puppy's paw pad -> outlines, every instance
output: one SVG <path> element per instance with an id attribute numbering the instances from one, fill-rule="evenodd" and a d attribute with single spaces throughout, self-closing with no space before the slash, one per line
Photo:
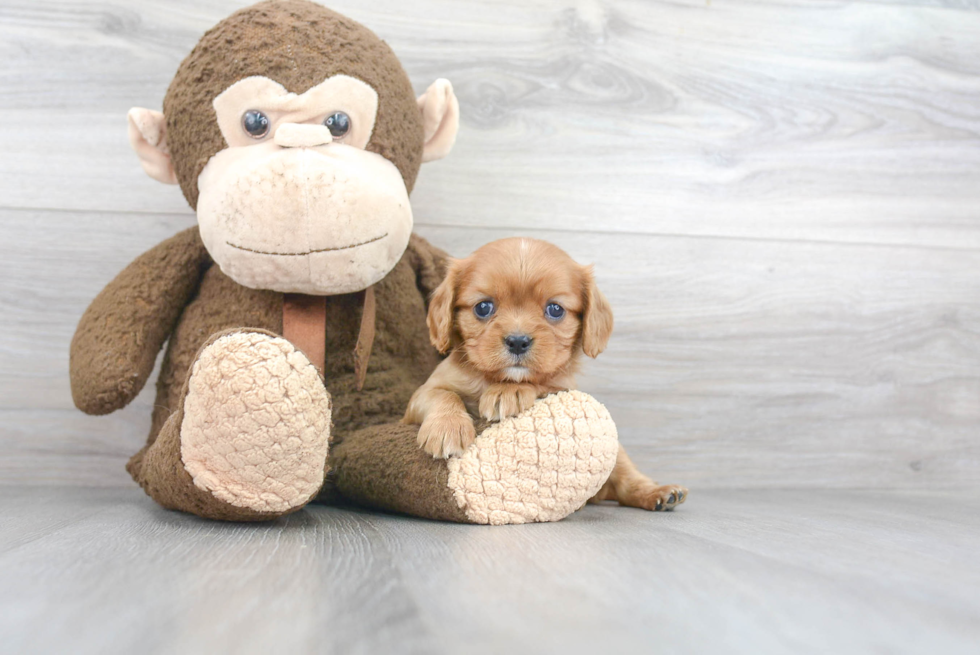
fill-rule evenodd
<path id="1" fill-rule="evenodd" d="M 445 459 L 462 453 L 476 438 L 475 427 L 471 418 L 467 415 L 440 415 L 427 417 L 420 427 L 418 438 L 419 447 L 434 457 Z"/>
<path id="2" fill-rule="evenodd" d="M 646 489 L 641 489 L 636 492 L 635 503 L 628 504 L 652 511 L 670 511 L 687 499 L 688 489 L 678 485 L 663 485 Z"/>

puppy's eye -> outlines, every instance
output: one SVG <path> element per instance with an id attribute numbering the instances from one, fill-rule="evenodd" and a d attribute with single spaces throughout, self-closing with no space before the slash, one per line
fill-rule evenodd
<path id="1" fill-rule="evenodd" d="M 546 306 L 545 311 L 547 317 L 553 320 L 559 320 L 563 317 L 565 313 L 565 309 L 561 306 L 556 303 L 551 303 Z"/>
<path id="2" fill-rule="evenodd" d="M 269 118 L 263 112 L 256 110 L 247 110 L 242 117 L 242 126 L 244 131 L 252 138 L 259 139 L 263 137 L 269 132 L 270 122 Z"/>
<path id="3" fill-rule="evenodd" d="M 485 319 L 489 317 L 493 314 L 495 308 L 492 301 L 482 301 L 474 306 L 474 314 L 481 319 Z"/>

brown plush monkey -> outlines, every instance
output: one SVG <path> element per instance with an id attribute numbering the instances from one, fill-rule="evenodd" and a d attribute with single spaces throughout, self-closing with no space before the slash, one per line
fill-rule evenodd
<path id="1" fill-rule="evenodd" d="M 383 41 L 360 24 L 306 0 L 266 1 L 234 13 L 205 34 L 180 67 L 165 97 L 163 113 L 138 108 L 129 112 L 129 136 L 147 174 L 165 183 L 178 183 L 200 222 L 140 256 L 99 294 L 80 321 L 71 349 L 71 383 L 76 406 L 90 414 L 104 414 L 125 406 L 142 388 L 167 340 L 148 443 L 127 465 L 134 479 L 162 506 L 216 519 L 259 520 L 274 518 L 338 494 L 366 505 L 438 519 L 496 524 L 559 519 L 587 502 L 609 475 L 617 452 L 615 427 L 604 408 L 588 395 L 571 391 L 542 399 L 525 414 L 489 427 L 461 458 L 435 460 L 416 447 L 417 427 L 398 424 L 408 399 L 439 362 L 425 326 L 426 300 L 445 274 L 446 254 L 412 234 L 413 219 L 408 197 L 421 164 L 448 154 L 458 127 L 458 104 L 448 81 L 438 80 L 417 100 L 397 58 Z"/>

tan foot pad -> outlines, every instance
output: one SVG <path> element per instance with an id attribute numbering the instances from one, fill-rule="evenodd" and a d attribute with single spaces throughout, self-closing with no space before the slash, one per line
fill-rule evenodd
<path id="1" fill-rule="evenodd" d="M 589 395 L 578 391 L 566 391 L 540 399 L 524 414 L 490 425 L 462 455 L 449 460 L 449 486 L 458 505 L 473 522 L 495 525 L 560 520 L 581 507 L 600 489 L 614 467 L 618 450 L 618 438 L 615 425 L 605 407 Z"/>
<path id="2" fill-rule="evenodd" d="M 227 503 L 261 512 L 282 512 L 307 503 L 322 485 L 328 448 L 331 412 L 329 396 L 315 369 L 304 355 L 285 339 L 259 333 L 237 332 L 219 338 L 204 349 L 195 363 L 189 380 L 181 429 L 181 458 L 195 485 Z"/>

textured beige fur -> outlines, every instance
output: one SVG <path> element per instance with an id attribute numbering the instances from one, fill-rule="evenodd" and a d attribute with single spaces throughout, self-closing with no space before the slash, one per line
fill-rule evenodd
<path id="1" fill-rule="evenodd" d="M 152 178 L 166 184 L 178 184 L 166 142 L 165 125 L 165 117 L 161 112 L 140 108 L 132 108 L 128 113 L 128 135 L 131 147 L 136 153 L 145 172 Z"/>
<path id="2" fill-rule="evenodd" d="M 181 430 L 181 458 L 195 485 L 229 504 L 262 512 L 282 512 L 307 503 L 322 486 L 330 431 L 331 405 L 329 396 L 315 369 L 304 355 L 283 338 L 252 332 L 235 332 L 218 339 L 203 350 L 193 367 L 184 407 L 185 415 Z"/>
<path id="3" fill-rule="evenodd" d="M 200 197 L 197 208 L 201 236 L 209 253 L 224 273 L 240 284 L 250 288 L 316 295 L 334 295 L 359 291 L 381 280 L 398 262 L 407 245 L 414 222 L 407 192 L 397 167 L 380 155 L 338 142 L 307 148 L 282 148 L 271 140 L 250 146 L 227 148 L 212 157 L 198 179 Z"/>
<path id="4" fill-rule="evenodd" d="M 423 152 L 423 163 L 440 159 L 448 155 L 455 142 L 459 127 L 459 104 L 449 80 L 441 78 L 431 84 L 425 93 L 418 97 L 417 102 L 423 117 L 425 140 Z"/>
<path id="5" fill-rule="evenodd" d="M 615 425 L 605 407 L 589 395 L 578 391 L 567 391 L 551 395 L 537 401 L 530 409 L 518 416 L 504 420 L 487 428 L 463 454 L 448 461 L 449 473 L 448 483 L 459 506 L 472 522 L 496 525 L 560 520 L 585 504 L 600 488 L 613 470 L 618 452 L 618 437 Z"/>

